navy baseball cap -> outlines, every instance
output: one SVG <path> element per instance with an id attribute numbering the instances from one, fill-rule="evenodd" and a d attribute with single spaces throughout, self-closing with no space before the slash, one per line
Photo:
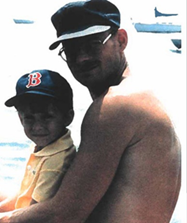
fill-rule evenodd
<path id="1" fill-rule="evenodd" d="M 67 81 L 58 73 L 53 71 L 47 70 L 35 70 L 30 73 L 24 75 L 17 81 L 16 88 L 16 95 L 5 102 L 5 105 L 9 107 L 14 106 L 20 101 L 20 99 L 27 95 L 31 95 L 32 94 L 37 95 L 41 95 L 50 97 L 55 98 L 59 101 L 65 102 L 69 102 L 71 109 L 72 107 L 72 99 L 73 95 L 71 87 Z"/>
<path id="2" fill-rule="evenodd" d="M 67 4 L 58 10 L 51 18 L 51 20 L 57 32 L 57 38 L 54 43 L 50 45 L 49 49 L 52 50 L 54 49 L 64 40 L 81 37 L 106 31 L 113 27 L 118 29 L 120 26 L 120 13 L 118 9 L 115 5 L 110 2 L 106 0 L 89 0 L 87 1 L 82 1 L 72 2 Z"/>

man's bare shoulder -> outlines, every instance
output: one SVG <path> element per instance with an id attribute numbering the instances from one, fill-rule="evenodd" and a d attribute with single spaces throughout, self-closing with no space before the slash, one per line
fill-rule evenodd
<path id="1" fill-rule="evenodd" d="M 152 92 L 148 91 L 132 91 L 125 88 L 126 82 L 117 86 L 111 87 L 106 94 L 101 97 L 97 98 L 92 104 L 89 109 L 84 119 L 83 123 L 82 128 L 85 138 L 90 138 L 93 134 L 98 138 L 106 138 L 106 132 L 109 137 L 110 142 L 118 140 L 119 144 L 122 143 L 123 149 L 127 144 L 136 142 L 143 137 L 145 137 L 145 133 L 149 133 L 149 129 L 157 129 L 161 132 L 166 130 L 166 127 L 170 131 L 171 129 L 174 130 L 172 123 L 163 106 L 158 99 L 154 96 Z M 156 138 L 156 136 L 151 136 Z"/>
<path id="2" fill-rule="evenodd" d="M 107 117 L 111 118 L 111 117 L 123 120 L 130 120 L 128 121 L 138 120 L 141 124 L 141 119 L 148 118 L 153 121 L 156 119 L 160 119 L 169 121 L 169 118 L 163 104 L 161 103 L 151 90 L 143 89 L 136 89 L 134 85 L 130 83 L 132 80 L 124 80 L 120 85 L 111 87 L 108 91 L 104 96 L 99 98 L 93 102 L 92 107 L 101 118 L 103 113 L 105 119 Z"/>

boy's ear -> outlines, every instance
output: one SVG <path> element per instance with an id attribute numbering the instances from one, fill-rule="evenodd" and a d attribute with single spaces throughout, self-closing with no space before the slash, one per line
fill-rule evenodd
<path id="1" fill-rule="evenodd" d="M 74 116 L 74 110 L 72 109 L 71 108 L 65 116 L 65 126 L 66 126 L 70 125 L 73 120 Z"/>
<path id="2" fill-rule="evenodd" d="M 122 52 L 126 47 L 128 42 L 128 37 L 127 32 L 123 29 L 119 29 L 118 32 L 118 39 L 121 49 Z"/>

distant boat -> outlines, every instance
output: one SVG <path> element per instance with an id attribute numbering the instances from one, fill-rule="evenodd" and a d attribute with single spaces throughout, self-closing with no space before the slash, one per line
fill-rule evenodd
<path id="1" fill-rule="evenodd" d="M 180 49 L 182 45 L 181 44 L 181 39 L 171 39 L 172 43 L 179 49 Z"/>
<path id="2" fill-rule="evenodd" d="M 178 14 L 171 13 L 169 14 L 159 12 L 155 6 L 154 10 L 155 12 L 155 16 L 153 21 L 154 22 L 144 23 L 140 22 L 134 23 L 133 24 L 137 32 L 141 32 L 158 33 L 181 33 L 181 26 L 179 22 L 179 25 L 176 19 L 178 19 L 175 17 L 175 19 L 172 18 L 172 22 L 167 19 L 165 17 L 164 21 L 162 18 L 162 21 L 158 22 L 158 18 L 155 18 L 155 17 L 162 16 L 166 17 L 170 16 L 177 16 Z M 172 23 L 174 22 L 175 20 L 175 23 Z"/>
<path id="3" fill-rule="evenodd" d="M 35 22 L 31 20 L 19 19 L 13 19 L 16 24 L 31 24 Z"/>
<path id="4" fill-rule="evenodd" d="M 155 23 L 151 24 L 145 23 L 134 23 L 134 26 L 137 31 L 137 32 L 141 32 L 158 33 L 177 33 L 181 32 L 181 25 L 175 25 L 171 23 L 165 24 L 167 23 Z"/>
<path id="5" fill-rule="evenodd" d="M 155 17 L 164 16 L 166 17 L 171 16 L 176 16 L 179 14 L 174 13 L 176 14 L 172 13 L 168 14 L 169 13 L 162 13 L 157 10 L 157 7 L 155 7 L 154 11 L 155 9 Z"/>

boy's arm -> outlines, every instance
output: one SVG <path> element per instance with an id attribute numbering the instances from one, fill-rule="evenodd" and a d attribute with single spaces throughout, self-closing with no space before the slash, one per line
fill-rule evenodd
<path id="1" fill-rule="evenodd" d="M 4 200 L 0 202 L 0 212 L 5 212 L 10 211 L 15 209 L 15 205 L 18 195 L 17 193 L 16 195 L 9 197 Z"/>

